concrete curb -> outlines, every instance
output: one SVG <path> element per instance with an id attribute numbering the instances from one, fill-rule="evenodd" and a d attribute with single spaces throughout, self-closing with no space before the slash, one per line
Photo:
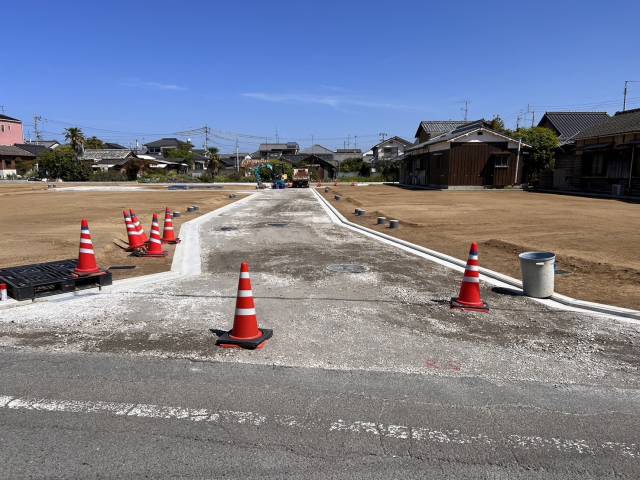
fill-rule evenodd
<path id="1" fill-rule="evenodd" d="M 311 190 L 330 217 L 333 222 L 388 244 L 392 245 L 459 272 L 465 271 L 466 262 L 442 253 L 396 238 L 349 221 L 314 189 Z M 555 292 L 549 299 L 532 299 L 553 308 L 578 312 L 602 315 L 620 320 L 631 320 L 640 321 L 640 311 L 579 300 Z M 495 286 L 513 288 L 522 293 L 522 282 L 512 277 L 481 267 L 480 271 L 482 280 Z"/>
<path id="2" fill-rule="evenodd" d="M 201 225 L 217 216 L 249 201 L 258 192 L 256 192 L 182 224 L 178 236 L 182 241 L 177 244 L 171 266 L 169 271 L 114 281 L 110 287 L 103 287 L 103 291 L 110 293 L 123 292 L 132 287 L 139 287 L 166 280 L 176 280 L 183 277 L 201 275 L 201 256 L 200 231 Z M 88 289 L 46 297 L 36 298 L 35 303 L 43 303 L 64 300 L 73 298 L 100 294 L 101 292 L 92 289 Z M 33 301 L 27 300 L 19 302 L 10 298 L 6 303 L 0 304 L 0 310 L 7 308 L 13 308 L 33 304 Z"/>

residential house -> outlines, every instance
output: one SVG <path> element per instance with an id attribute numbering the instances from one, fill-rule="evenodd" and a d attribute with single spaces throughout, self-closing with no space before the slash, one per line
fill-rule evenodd
<path id="1" fill-rule="evenodd" d="M 406 149 L 400 163 L 400 183 L 435 188 L 468 187 L 502 187 L 520 183 L 522 176 L 522 158 L 529 146 L 501 133 L 491 130 L 483 119 L 472 122 L 459 122 L 451 126 L 451 130 L 437 135 L 424 129 L 424 121 L 418 129 L 417 136 L 427 134 L 429 139 Z"/>
<path id="2" fill-rule="evenodd" d="M 260 144 L 257 155 L 252 155 L 253 158 L 270 159 L 280 159 L 284 155 L 293 155 L 299 153 L 299 145 L 295 142 L 289 142 L 287 143 L 266 143 Z"/>
<path id="3" fill-rule="evenodd" d="M 240 152 L 236 153 L 220 154 L 218 155 L 220 162 L 220 166 L 219 171 L 223 174 L 231 174 L 235 172 L 239 172 L 241 164 L 245 160 L 251 160 L 251 154 L 246 152 L 242 153 Z"/>
<path id="4" fill-rule="evenodd" d="M 568 178 L 567 185 L 571 190 L 618 195 L 626 195 L 640 196 L 640 109 L 620 112 L 598 124 L 584 130 L 575 136 L 576 159 L 572 167 L 567 173 Z"/>
<path id="5" fill-rule="evenodd" d="M 341 149 L 336 149 L 335 154 L 334 152 L 333 158 L 338 164 L 348 159 L 355 158 L 361 159 L 363 155 L 362 150 L 358 148 L 345 148 Z"/>
<path id="6" fill-rule="evenodd" d="M 176 138 L 162 138 L 162 139 L 144 144 L 147 149 L 146 153 L 151 154 L 155 154 L 164 155 L 167 150 L 185 148 L 190 146 L 191 144 L 187 142 L 182 141 Z"/>
<path id="7" fill-rule="evenodd" d="M 558 137 L 560 144 L 555 153 L 555 168 L 547 175 L 541 174 L 541 187 L 564 189 L 570 188 L 569 183 L 570 179 L 575 176 L 577 158 L 575 153 L 576 137 L 579 133 L 589 128 L 600 124 L 610 118 L 606 112 L 545 112 L 537 126 L 547 128 L 555 132 Z"/>
<path id="8" fill-rule="evenodd" d="M 123 172 L 131 162 L 138 160 L 138 158 L 130 149 L 85 149 L 80 160 L 84 162 L 88 162 L 94 170 L 106 171 L 110 170 Z"/>
<path id="9" fill-rule="evenodd" d="M 283 160 L 288 162 L 295 168 L 308 167 L 312 173 L 313 177 L 323 181 L 331 180 L 335 178 L 337 171 L 338 160 L 336 160 L 337 153 L 326 147 L 316 144 L 301 150 L 298 154 L 283 156 Z"/>
<path id="10" fill-rule="evenodd" d="M 391 161 L 396 159 L 400 156 L 404 154 L 405 149 L 414 145 L 413 143 L 397 136 L 393 136 L 382 141 L 372 147 L 372 160 L 371 162 L 374 168 L 380 161 Z"/>
<path id="11" fill-rule="evenodd" d="M 16 163 L 22 161 L 34 160 L 36 156 L 33 154 L 16 146 L 0 145 L 0 178 L 5 179 L 8 177 L 17 175 L 17 167 Z"/>
<path id="12" fill-rule="evenodd" d="M 22 120 L 17 119 L 0 113 L 0 145 L 11 146 L 18 144 L 24 143 Z"/>

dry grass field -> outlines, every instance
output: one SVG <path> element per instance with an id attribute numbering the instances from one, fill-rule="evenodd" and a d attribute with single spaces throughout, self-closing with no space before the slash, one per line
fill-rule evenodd
<path id="1" fill-rule="evenodd" d="M 67 191 L 63 188 L 47 189 L 47 184 L 0 184 L 0 268 L 72 258 L 77 258 L 78 252 L 80 221 L 83 217 L 88 219 L 98 263 L 103 268 L 114 266 L 136 266 L 132 269 L 112 269 L 113 278 L 117 279 L 165 271 L 170 268 L 175 246 L 170 245 L 165 247 L 170 254 L 164 258 L 133 258 L 113 241 L 128 241 L 121 210 L 133 208 L 141 219 L 145 231 L 148 236 L 152 213 L 158 212 L 162 228 L 165 206 L 182 212 L 183 216 L 173 220 L 178 233 L 181 223 L 218 208 L 235 200 L 228 199 L 229 191 L 169 191 L 163 186 L 134 188 L 109 185 L 117 191 L 106 191 L 104 184 L 98 187 L 101 191 Z M 200 207 L 199 213 L 186 214 L 186 207 L 194 204 Z M 89 188 L 90 184 L 82 184 L 82 189 Z"/>
<path id="2" fill-rule="evenodd" d="M 640 309 L 640 254 L 637 247 L 640 237 L 640 205 L 616 200 L 587 198 L 513 191 L 414 191 L 391 186 L 336 186 L 328 193 L 321 192 L 350 220 L 415 243 L 466 260 L 470 241 L 479 242 L 481 265 L 520 279 L 518 253 L 533 250 L 551 251 L 557 254 L 558 267 L 567 274 L 556 276 L 556 291 L 581 299 L 632 308 Z M 374 225 L 378 215 L 401 220 L 401 228 L 394 231 Z M 367 210 L 367 217 L 355 217 L 352 212 L 356 206 Z M 335 192 L 344 196 L 341 201 L 334 201 Z"/>

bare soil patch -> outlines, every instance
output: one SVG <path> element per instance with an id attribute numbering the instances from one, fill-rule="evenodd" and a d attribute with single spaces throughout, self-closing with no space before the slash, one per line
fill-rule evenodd
<path id="1" fill-rule="evenodd" d="M 234 199 L 228 199 L 229 191 L 169 191 L 165 188 L 156 187 L 151 191 L 132 189 L 128 191 L 106 192 L 64 191 L 60 188 L 48 189 L 46 185 L 0 185 L 0 268 L 72 258 L 77 258 L 78 252 L 80 221 L 83 217 L 88 219 L 98 263 L 103 268 L 114 266 L 135 266 L 133 269 L 112 269 L 113 278 L 118 279 L 155 273 L 169 270 L 175 246 L 167 245 L 168 256 L 164 258 L 136 258 L 115 244 L 128 242 L 122 214 L 123 209 L 133 208 L 140 218 L 147 236 L 153 211 L 158 213 L 162 227 L 165 206 L 182 212 L 182 217 L 173 220 L 177 233 L 182 223 L 241 198 L 240 194 Z M 187 214 L 186 207 L 198 204 L 199 212 Z"/>
<path id="2" fill-rule="evenodd" d="M 480 259 L 483 266 L 520 279 L 519 253 L 534 250 L 556 252 L 559 270 L 567 273 L 556 277 L 556 291 L 580 299 L 631 308 L 640 309 L 640 256 L 637 245 L 640 237 L 640 205 L 616 200 L 587 198 L 515 191 L 434 191 L 408 190 L 391 186 L 335 186 L 327 193 L 320 191 L 341 213 L 354 222 L 461 259 L 466 259 L 470 242 L 477 241 L 480 249 Z M 377 215 L 401 220 L 401 227 L 398 231 L 375 225 Z M 367 210 L 366 217 L 356 217 L 353 213 L 355 206 Z M 343 195 L 340 201 L 333 200 L 336 193 Z"/>

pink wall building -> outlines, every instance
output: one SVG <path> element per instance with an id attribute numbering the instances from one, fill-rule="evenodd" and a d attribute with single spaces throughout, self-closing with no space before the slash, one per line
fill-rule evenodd
<path id="1" fill-rule="evenodd" d="M 0 115 L 0 145 L 11 145 L 24 143 L 23 128 L 22 122 L 20 120 L 1 114 Z"/>

